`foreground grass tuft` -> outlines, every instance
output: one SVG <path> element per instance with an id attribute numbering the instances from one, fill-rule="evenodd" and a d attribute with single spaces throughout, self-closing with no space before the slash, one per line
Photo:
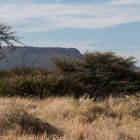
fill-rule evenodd
<path id="1" fill-rule="evenodd" d="M 23 134 L 29 134 L 40 135 L 44 133 L 45 133 L 49 136 L 50 135 L 52 135 L 60 133 L 60 131 L 58 131 L 58 129 L 48 123 L 43 121 L 40 119 L 33 116 L 25 111 L 24 109 L 16 107 L 14 109 L 13 107 L 9 109 L 2 113 L 0 120 L 0 133 L 1 135 L 10 130 L 13 130 L 13 127 L 16 133 Z"/>

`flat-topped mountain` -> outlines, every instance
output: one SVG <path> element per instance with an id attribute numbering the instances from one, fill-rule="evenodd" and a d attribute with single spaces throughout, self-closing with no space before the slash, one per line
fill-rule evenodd
<path id="1" fill-rule="evenodd" d="M 80 57 L 81 55 L 80 51 L 74 48 L 70 48 L 52 47 L 46 47 L 48 48 L 42 47 L 17 47 L 15 51 L 13 51 L 8 54 L 7 53 L 7 58 L 1 60 L 0 63 L 0 68 L 2 69 L 6 69 L 13 68 L 19 66 L 25 66 L 36 67 L 40 67 L 47 68 L 51 66 L 51 62 L 53 57 L 61 56 L 76 57 Z"/>

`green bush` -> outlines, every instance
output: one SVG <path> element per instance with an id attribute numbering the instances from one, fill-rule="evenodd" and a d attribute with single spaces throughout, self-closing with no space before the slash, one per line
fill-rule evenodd
<path id="1" fill-rule="evenodd" d="M 76 96 L 77 92 L 79 95 L 80 89 L 80 85 L 77 85 L 80 83 L 78 83 L 72 79 L 63 75 L 60 75 L 55 73 L 51 73 L 45 74 L 41 72 L 37 72 L 36 75 L 32 73 L 20 76 L 18 72 L 17 76 L 15 73 L 9 77 L 5 77 L 1 78 L 0 83 L 0 96 L 13 96 L 28 97 L 33 98 L 31 97 L 42 98 L 49 96 L 65 96 L 67 95 L 72 96 Z"/>
<path id="2" fill-rule="evenodd" d="M 12 88 L 10 84 L 9 79 L 5 78 L 1 78 L 0 81 L 0 96 L 10 96 L 12 91 Z"/>
<path id="3" fill-rule="evenodd" d="M 23 76 L 14 78 L 12 82 L 11 80 L 11 85 L 13 92 L 12 94 L 17 96 L 30 97 L 41 97 L 45 96 L 46 93 L 47 95 L 47 82 L 46 78 L 38 75 L 36 76 L 31 76 L 27 75 L 29 76 Z"/>

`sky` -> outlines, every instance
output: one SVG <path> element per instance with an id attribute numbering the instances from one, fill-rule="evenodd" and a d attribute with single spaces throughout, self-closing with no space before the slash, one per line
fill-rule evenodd
<path id="1" fill-rule="evenodd" d="M 136 57 L 137 61 L 137 65 L 140 65 L 140 0 L 0 0 L 0 21 L 12 26 L 14 31 L 16 31 L 19 36 L 22 37 L 21 41 L 30 46 L 51 47 L 56 47 L 77 48 L 83 53 L 87 51 L 96 51 L 94 50 L 103 51 L 112 51 L 119 55 L 126 56 L 132 56 Z"/>

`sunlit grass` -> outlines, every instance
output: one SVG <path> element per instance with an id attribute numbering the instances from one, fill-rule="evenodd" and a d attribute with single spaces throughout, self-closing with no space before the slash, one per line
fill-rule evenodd
<path id="1" fill-rule="evenodd" d="M 14 97 L 16 98 L 0 98 L 0 123 L 1 121 L 0 128 L 1 134 L 0 139 L 5 140 L 11 140 L 15 139 L 22 140 L 55 140 L 61 139 L 62 140 L 140 140 L 140 99 L 135 97 L 119 98 L 114 98 L 110 97 L 110 98 L 102 102 L 93 102 L 93 100 L 88 98 L 81 98 L 77 100 L 70 97 L 66 97 L 58 98 L 59 97 L 51 98 L 47 98 L 43 100 L 29 99 L 23 99 Z M 43 124 L 48 124 L 49 128 Z M 51 132 L 49 134 L 48 128 Z"/>

